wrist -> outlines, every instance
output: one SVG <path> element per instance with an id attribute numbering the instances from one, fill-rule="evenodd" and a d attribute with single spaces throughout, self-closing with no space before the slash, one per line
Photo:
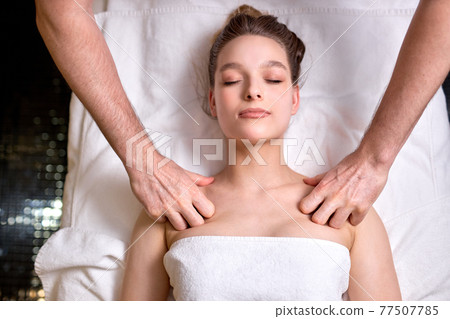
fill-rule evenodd
<path id="1" fill-rule="evenodd" d="M 395 159 L 396 155 L 395 151 L 386 147 L 379 147 L 366 143 L 362 141 L 359 147 L 355 150 L 356 155 L 375 169 L 380 170 L 389 171 Z"/>
<path id="2" fill-rule="evenodd" d="M 157 167 L 160 162 L 166 158 L 158 152 L 154 145 L 153 141 L 148 134 L 147 130 L 143 130 L 127 140 L 122 152 L 121 160 L 126 169 L 129 174 L 152 173 L 155 166 Z"/>

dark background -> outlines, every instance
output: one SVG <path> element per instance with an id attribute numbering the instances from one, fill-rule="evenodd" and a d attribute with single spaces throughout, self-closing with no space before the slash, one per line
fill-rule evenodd
<path id="1" fill-rule="evenodd" d="M 1 14 L 6 34 L 3 45 L 4 57 L 2 61 L 2 87 L 0 115 L 0 300 L 42 300 L 44 296 L 41 284 L 33 269 L 33 264 L 39 249 L 51 234 L 59 228 L 62 195 L 67 166 L 66 148 L 69 117 L 69 104 L 71 92 L 52 60 L 37 30 L 35 23 L 35 7 L 32 1 L 7 1 Z M 447 98 L 447 105 L 450 105 L 450 77 L 447 77 L 444 87 Z"/>
<path id="2" fill-rule="evenodd" d="M 2 9 L 2 21 L 6 35 L 2 43 L 4 54 L 2 61 L 2 87 L 0 115 L 0 300 L 38 300 L 44 297 L 39 279 L 34 272 L 34 260 L 39 249 L 48 237 L 59 228 L 62 194 L 67 165 L 66 153 L 69 112 L 70 90 L 54 64 L 36 28 L 34 1 L 8 1 Z"/>

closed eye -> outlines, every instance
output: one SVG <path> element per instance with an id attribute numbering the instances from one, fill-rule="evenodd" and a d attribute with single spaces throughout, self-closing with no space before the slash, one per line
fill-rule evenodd
<path id="1" fill-rule="evenodd" d="M 283 82 L 280 80 L 276 80 L 266 79 L 266 81 L 270 83 L 277 84 Z"/>
<path id="2" fill-rule="evenodd" d="M 227 86 L 235 84 L 241 81 L 238 80 L 236 81 L 228 81 L 224 82 L 224 85 L 228 85 Z"/>

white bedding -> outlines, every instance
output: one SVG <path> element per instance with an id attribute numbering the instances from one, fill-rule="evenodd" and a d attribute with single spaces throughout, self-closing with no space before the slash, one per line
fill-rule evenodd
<path id="1" fill-rule="evenodd" d="M 301 68 L 306 70 L 312 65 L 300 94 L 301 106 L 285 137 L 298 139 L 298 147 L 291 147 L 287 153 L 288 165 L 306 175 L 314 175 L 332 167 L 357 146 L 390 78 L 401 43 L 418 1 L 399 0 L 377 1 L 343 36 L 342 34 L 374 1 L 305 0 L 301 1 L 178 1 L 116 0 L 97 5 L 103 11 L 95 15 L 111 50 L 123 85 L 137 113 L 146 127 L 170 136 L 172 140 L 160 150 L 170 145 L 172 159 L 186 169 L 207 175 L 217 173 L 225 162 L 201 160 L 201 165 L 194 165 L 192 159 L 192 138 L 222 138 L 217 122 L 202 112 L 195 71 L 202 68 L 207 58 L 211 36 L 222 26 L 228 14 L 240 4 L 247 3 L 277 16 L 305 41 L 307 53 Z M 130 234 L 141 205 L 132 194 L 125 169 L 86 110 L 74 95 L 71 103 L 68 153 L 69 165 L 64 192 L 63 228 L 50 238 L 37 257 L 35 270 L 43 281 L 46 298 L 52 300 L 109 300 L 117 298 L 123 269 L 123 258 Z M 450 131 L 443 93 L 440 89 L 430 103 L 392 167 L 387 185 L 374 206 L 384 221 L 390 238 L 403 297 L 407 300 L 450 300 L 450 173 Z M 326 165 L 320 165 L 314 160 L 306 161 L 300 166 L 294 166 L 301 145 L 308 139 L 313 139 Z M 338 41 L 322 56 L 323 52 L 339 37 Z M 179 102 L 186 112 L 181 109 L 173 99 Z M 163 91 L 160 84 L 173 98 Z"/>

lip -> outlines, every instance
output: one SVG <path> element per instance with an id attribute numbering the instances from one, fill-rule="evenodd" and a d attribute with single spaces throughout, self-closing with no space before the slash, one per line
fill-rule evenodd
<path id="1" fill-rule="evenodd" d="M 247 108 L 239 113 L 239 117 L 242 118 L 263 118 L 268 116 L 272 114 L 268 111 L 261 108 Z"/>

